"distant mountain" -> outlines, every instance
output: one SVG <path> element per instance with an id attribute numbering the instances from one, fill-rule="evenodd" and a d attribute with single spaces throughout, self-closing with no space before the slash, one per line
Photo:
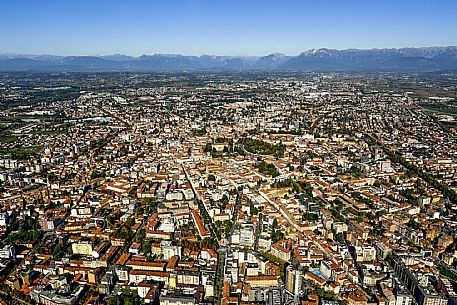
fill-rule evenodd
<path id="1" fill-rule="evenodd" d="M 457 53 L 457 47 L 433 47 L 431 48 L 414 48 L 392 49 L 382 49 L 360 50 L 356 49 L 340 50 L 325 49 L 313 50 L 304 52 L 298 56 L 292 58 L 279 67 L 280 69 L 298 71 L 375 71 L 398 72 L 425 72 L 442 70 L 457 69 L 457 58 L 452 58 L 452 54 Z"/>
<path id="2" fill-rule="evenodd" d="M 253 67 L 259 69 L 278 69 L 283 64 L 291 58 L 291 56 L 287 56 L 283 54 L 278 53 L 274 53 L 263 57 L 261 57 L 254 63 Z"/>
<path id="3" fill-rule="evenodd" d="M 111 55 L 108 55 L 100 56 L 101 58 L 109 60 L 122 62 L 123 61 L 128 61 L 133 60 L 133 57 L 125 55 L 119 54 L 115 54 Z"/>
<path id="4" fill-rule="evenodd" d="M 64 56 L 40 55 L 0 54 L 0 71 L 36 71 L 41 72 L 76 71 L 101 71 L 195 71 L 314 71 L 318 72 L 333 71 L 388 72 L 427 72 L 445 70 L 457 70 L 457 46 L 443 47 L 408 48 L 394 49 L 371 49 L 367 50 L 357 49 L 338 50 L 325 48 L 306 51 L 296 56 L 289 56 L 277 53 L 261 57 L 221 56 L 204 55 L 198 56 L 186 56 L 178 54 L 158 54 L 133 57 L 119 54 L 99 56 Z"/>

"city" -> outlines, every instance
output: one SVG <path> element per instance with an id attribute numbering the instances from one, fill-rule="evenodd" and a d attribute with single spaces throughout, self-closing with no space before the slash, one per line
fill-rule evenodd
<path id="1" fill-rule="evenodd" d="M 457 1 L 403 0 L 62 0 L 0 0 L 0 305 L 457 305 L 457 17 Z"/>
<path id="2" fill-rule="evenodd" d="M 421 305 L 453 305 L 457 299 L 457 120 L 457 73 L 436 72 L 423 74 L 259 72 L 219 73 L 61 72 L 57 73 L 5 72 L 0 74 L 0 301 L 4 304 L 188 304 Z"/>

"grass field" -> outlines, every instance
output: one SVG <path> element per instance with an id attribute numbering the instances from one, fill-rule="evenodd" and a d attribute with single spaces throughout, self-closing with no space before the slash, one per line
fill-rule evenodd
<path id="1" fill-rule="evenodd" d="M 421 108 L 425 111 L 431 113 L 439 114 L 443 114 L 457 116 L 457 108 L 443 105 L 421 105 Z"/>
<path id="2" fill-rule="evenodd" d="M 17 160 L 25 160 L 39 153 L 43 150 L 43 147 L 39 146 L 31 146 L 31 147 L 9 148 L 0 149 L 0 156 L 4 158 L 9 158 Z"/>
<path id="3" fill-rule="evenodd" d="M 0 143 L 12 143 L 16 141 L 18 137 L 11 135 L 0 134 Z"/>
<path id="4" fill-rule="evenodd" d="M 68 134 L 68 130 L 42 130 L 40 131 L 34 131 L 33 134 L 44 135 L 53 135 Z"/>

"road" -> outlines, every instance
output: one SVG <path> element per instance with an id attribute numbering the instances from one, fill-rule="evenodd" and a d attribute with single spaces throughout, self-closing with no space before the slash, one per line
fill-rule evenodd
<path id="1" fill-rule="evenodd" d="M 225 258 L 226 254 L 225 252 L 225 248 L 222 248 L 218 250 L 218 263 L 216 271 L 214 286 L 215 304 L 220 304 L 221 299 L 222 295 L 224 279 L 225 263 Z"/>
<path id="2" fill-rule="evenodd" d="M 218 237 L 216 233 L 217 230 L 215 225 L 211 218 L 211 217 L 206 217 L 201 213 L 205 213 L 209 216 L 209 214 L 207 210 L 206 209 L 204 202 L 198 196 L 197 192 L 196 192 L 193 184 L 191 179 L 190 179 L 186 170 L 184 166 L 182 164 L 181 166 L 185 174 L 186 178 L 189 182 L 190 185 L 196 201 L 197 201 L 199 210 L 200 210 L 200 214 L 202 217 L 207 227 L 210 231 L 212 236 L 217 240 L 218 246 L 221 241 L 222 241 L 222 236 Z M 209 222 L 208 223 L 205 221 L 209 220 Z"/>
<path id="3" fill-rule="evenodd" d="M 295 229 L 300 230 L 300 228 L 289 216 L 278 204 L 270 199 L 269 198 L 267 195 L 260 191 L 259 190 L 259 194 L 267 201 L 278 211 L 279 211 L 284 218 L 292 225 Z"/>
<path id="4" fill-rule="evenodd" d="M 229 238 L 233 235 L 235 227 L 235 223 L 237 222 L 238 213 L 237 213 L 241 203 L 241 196 L 238 192 L 237 197 L 235 203 L 234 210 L 233 208 L 232 223 L 233 224 L 229 235 L 229 237 L 228 235 L 229 240 L 232 238 Z M 228 244 L 230 245 L 230 241 L 229 242 Z"/>

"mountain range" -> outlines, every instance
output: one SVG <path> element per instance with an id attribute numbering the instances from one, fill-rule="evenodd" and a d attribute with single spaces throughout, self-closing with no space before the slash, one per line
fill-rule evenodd
<path id="1" fill-rule="evenodd" d="M 443 47 L 406 48 L 394 49 L 352 49 L 340 50 L 323 48 L 306 51 L 296 56 L 290 56 L 276 53 L 261 57 L 245 56 L 214 56 L 210 55 L 192 56 L 187 56 L 176 54 L 158 54 L 133 57 L 119 54 L 100 56 L 64 56 L 40 55 L 0 54 L 0 71 L 7 72 L 112 72 L 120 71 L 145 72 L 208 71 L 281 71 L 332 72 L 410 72 L 457 71 L 457 46 Z"/>

